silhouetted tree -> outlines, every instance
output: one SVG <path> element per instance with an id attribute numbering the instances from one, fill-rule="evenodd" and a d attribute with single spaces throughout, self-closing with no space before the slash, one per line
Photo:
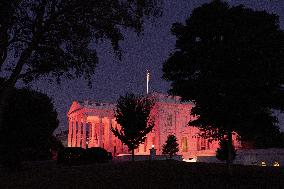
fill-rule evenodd
<path id="1" fill-rule="evenodd" d="M 5 156 L 4 162 L 8 166 L 14 164 L 16 166 L 23 160 L 36 160 L 51 159 L 51 150 L 55 150 L 62 147 L 59 142 L 54 139 L 53 132 L 58 126 L 57 114 L 53 106 L 51 98 L 44 94 L 28 89 L 14 89 L 8 100 L 8 105 L 4 112 L 4 118 L 3 120 L 4 126 L 0 135 L 1 139 L 1 154 Z"/>
<path id="2" fill-rule="evenodd" d="M 16 82 L 20 80 L 28 82 L 42 76 L 51 75 L 59 81 L 61 77 L 71 78 L 83 76 L 90 81 L 91 77 L 94 73 L 98 60 L 95 48 L 95 44 L 102 40 L 109 40 L 117 56 L 120 57 L 119 41 L 123 39 L 123 35 L 120 29 L 132 29 L 139 33 L 142 30 L 143 18 L 151 16 L 159 16 L 161 12 L 160 10 L 161 0 L 52 0 L 0 0 L 0 75 L 7 76 L 0 88 L 0 133 L 2 128 L 2 117 L 8 96 Z"/>
<path id="3" fill-rule="evenodd" d="M 232 160 L 234 160 L 236 156 L 236 152 L 237 152 L 232 144 L 233 143 L 229 144 L 227 139 L 224 138 L 219 141 L 219 147 L 216 151 L 216 158 L 222 161 L 226 161 L 228 158 L 228 145 L 231 145 L 230 149 L 232 149 Z"/>
<path id="4" fill-rule="evenodd" d="M 147 134 L 151 132 L 154 126 L 154 122 L 151 117 L 150 113 L 154 105 L 154 101 L 152 98 L 148 97 L 136 96 L 132 93 L 128 93 L 124 96 L 120 96 L 117 103 L 115 111 L 115 117 L 117 122 L 122 128 L 111 128 L 111 130 L 114 134 L 123 144 L 127 145 L 128 149 L 132 154 L 132 161 L 134 161 L 134 150 L 139 147 L 139 145 L 145 141 Z"/>
<path id="5" fill-rule="evenodd" d="M 277 117 L 272 114 L 271 108 L 284 109 L 283 92 L 280 92 L 284 82 L 284 47 L 283 43 L 284 39 L 284 33 L 279 27 L 279 20 L 277 15 L 271 14 L 264 11 L 255 11 L 242 6 L 230 7 L 227 3 L 216 0 L 195 9 L 187 20 L 185 24 L 177 23 L 173 24 L 172 32 L 177 38 L 175 52 L 168 58 L 163 67 L 164 75 L 162 77 L 171 82 L 172 89 L 170 91 L 171 94 L 180 95 L 183 100 L 190 100 L 194 102 L 195 106 L 192 110 L 192 115 L 198 115 L 197 119 L 190 122 L 191 125 L 199 127 L 203 132 L 203 136 L 220 139 L 227 135 L 228 142 L 232 144 L 232 132 L 235 131 L 242 137 L 252 138 L 257 133 L 262 133 L 266 134 L 267 128 L 279 132 Z M 232 164 L 232 159 L 230 145 L 228 151 L 229 153 L 227 161 L 228 165 Z"/>
<path id="6" fill-rule="evenodd" d="M 168 135 L 167 139 L 164 145 L 163 146 L 162 150 L 162 154 L 169 155 L 169 156 L 171 160 L 173 156 L 176 155 L 179 150 L 178 146 L 180 145 L 177 142 L 177 138 L 173 135 Z"/>

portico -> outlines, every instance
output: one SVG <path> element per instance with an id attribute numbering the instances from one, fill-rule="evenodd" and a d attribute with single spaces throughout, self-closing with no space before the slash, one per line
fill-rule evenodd
<path id="1" fill-rule="evenodd" d="M 79 102 L 74 101 L 67 115 L 69 124 L 68 141 L 68 147 L 80 147 L 84 148 L 99 147 L 105 148 L 105 149 L 114 153 L 117 153 L 117 149 L 119 142 L 114 136 L 111 131 L 111 127 L 119 127 L 114 118 L 112 108 L 113 110 L 114 106 L 110 104 L 102 103 L 90 103 L 89 101 Z"/>

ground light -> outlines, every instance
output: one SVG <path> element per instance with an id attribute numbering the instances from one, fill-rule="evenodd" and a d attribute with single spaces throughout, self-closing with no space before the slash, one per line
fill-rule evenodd
<path id="1" fill-rule="evenodd" d="M 190 158 L 186 159 L 183 159 L 182 161 L 190 163 L 195 162 L 197 162 L 197 159 L 195 158 Z"/>
<path id="2" fill-rule="evenodd" d="M 279 162 L 275 161 L 273 165 L 274 166 L 279 167 L 280 166 Z"/>

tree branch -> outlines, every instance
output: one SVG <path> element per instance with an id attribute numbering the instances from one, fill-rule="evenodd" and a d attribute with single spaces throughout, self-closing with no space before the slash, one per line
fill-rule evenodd
<path id="1" fill-rule="evenodd" d="M 39 14 L 38 12 L 37 17 L 35 20 L 35 27 L 33 31 L 33 35 L 32 40 L 28 45 L 28 46 L 22 53 L 12 73 L 6 83 L 5 82 L 6 86 L 4 87 L 9 87 L 14 86 L 17 81 L 18 80 L 24 65 L 26 64 L 36 46 L 37 46 L 41 35 L 44 30 L 43 26 L 42 28 L 42 23 L 47 3 L 47 1 L 45 0 L 41 3 L 43 4 L 40 6 Z"/>

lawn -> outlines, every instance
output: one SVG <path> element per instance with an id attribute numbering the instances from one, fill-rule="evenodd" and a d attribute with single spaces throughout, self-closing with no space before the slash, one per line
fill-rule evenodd
<path id="1" fill-rule="evenodd" d="M 146 161 L 142 162 L 135 162 L 113 163 L 93 165 L 74 166 L 70 167 L 64 166 L 57 166 L 54 162 L 42 163 L 25 163 L 21 171 L 5 171 L 1 168 L 0 177 L 0 189 L 9 188 L 41 189 L 54 188 L 78 189 L 95 188 L 104 188 L 108 189 L 115 188 L 129 188 L 133 189 L 144 188 L 208 188 L 212 189 L 215 188 L 284 188 L 284 168 L 278 167 L 235 166 L 233 168 L 233 177 L 228 177 L 226 166 L 217 164 L 193 163 L 189 163 L 173 161 Z"/>

